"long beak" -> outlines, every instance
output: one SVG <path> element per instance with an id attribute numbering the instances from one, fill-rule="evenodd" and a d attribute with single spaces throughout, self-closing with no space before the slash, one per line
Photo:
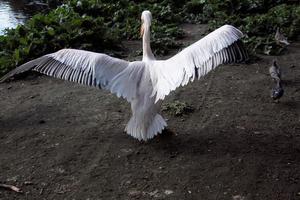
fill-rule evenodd
<path id="1" fill-rule="evenodd" d="M 144 25 L 142 23 L 140 31 L 140 37 L 143 37 L 144 33 Z"/>

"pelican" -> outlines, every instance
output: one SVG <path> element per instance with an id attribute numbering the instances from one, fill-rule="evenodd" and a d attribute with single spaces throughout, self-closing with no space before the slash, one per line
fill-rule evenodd
<path id="1" fill-rule="evenodd" d="M 150 45 L 150 31 L 152 16 L 150 11 L 143 11 L 141 17 L 141 33 L 143 44 L 143 56 L 142 61 L 137 61 L 131 62 L 109 56 L 104 54 L 81 50 L 71 49 L 63 49 L 54 53 L 48 54 L 26 63 L 16 68 L 4 76 L 0 81 L 2 82 L 17 74 L 30 70 L 36 71 L 46 75 L 90 86 L 106 89 L 120 97 L 125 99 L 131 104 L 132 116 L 125 128 L 125 132 L 140 141 L 146 141 L 161 133 L 168 124 L 159 113 L 162 101 L 170 92 L 181 86 L 185 86 L 196 78 L 199 79 L 219 65 L 224 64 L 241 61 L 247 59 L 247 54 L 240 39 L 243 35 L 241 31 L 230 25 L 225 25 L 217 29 L 172 57 L 165 60 L 156 60 L 152 52 Z"/>

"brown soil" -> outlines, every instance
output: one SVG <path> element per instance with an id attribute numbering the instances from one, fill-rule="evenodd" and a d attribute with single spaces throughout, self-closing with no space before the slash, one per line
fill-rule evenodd
<path id="1" fill-rule="evenodd" d="M 125 100 L 119 99 L 108 92 L 42 76 L 15 81 L 0 85 L 0 182 L 17 186 L 23 190 L 23 195 L 8 190 L 0 189 L 0 199 L 35 199 L 39 200 L 46 199 L 104 200 L 113 199 L 195 199 L 212 200 L 223 199 L 246 200 L 254 199 L 269 200 L 300 200 L 300 43 L 293 43 L 285 54 L 277 58 L 284 71 L 283 76 L 285 93 L 279 103 L 274 103 L 269 96 L 273 84 L 268 74 L 268 68 L 273 57 L 264 57 L 261 61 L 248 65 L 234 65 L 222 66 L 202 79 L 177 90 L 170 95 L 165 102 L 179 101 L 186 102 L 194 108 L 194 112 L 178 117 L 163 113 L 168 120 L 168 127 L 174 134 L 159 136 L 148 142 L 139 142 L 122 132 L 130 116 L 130 106 Z M 187 25 L 184 29 L 188 32 L 188 43 L 199 38 L 194 35 L 200 27 Z"/>

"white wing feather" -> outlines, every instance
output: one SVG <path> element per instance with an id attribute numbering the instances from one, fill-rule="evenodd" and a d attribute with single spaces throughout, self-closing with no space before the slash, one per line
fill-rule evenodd
<path id="1" fill-rule="evenodd" d="M 195 77 L 199 78 L 203 76 L 220 64 L 224 64 L 246 59 L 247 55 L 239 40 L 243 35 L 241 31 L 230 25 L 225 25 L 217 29 L 195 43 L 186 48 L 176 55 L 165 61 L 154 61 L 149 68 L 153 86 L 153 91 L 152 96 L 156 95 L 156 102 L 160 99 L 164 99 L 166 95 L 167 95 L 181 85 L 182 86 L 186 85 L 189 81 L 193 81 Z"/>
<path id="2" fill-rule="evenodd" d="M 63 49 L 57 52 L 43 56 L 18 67 L 5 76 L 0 81 L 2 82 L 16 74 L 31 70 L 37 71 L 46 75 L 87 85 L 107 89 L 114 93 L 119 97 L 123 97 L 129 102 L 133 100 L 137 95 L 139 84 L 145 70 L 145 62 L 131 62 L 111 57 L 107 55 L 88 51 L 71 49 Z"/>

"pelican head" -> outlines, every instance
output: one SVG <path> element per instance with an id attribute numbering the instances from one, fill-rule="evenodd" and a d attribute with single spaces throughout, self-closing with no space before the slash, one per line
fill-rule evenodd
<path id="1" fill-rule="evenodd" d="M 151 12 L 147 10 L 145 11 L 143 11 L 141 17 L 142 24 L 141 27 L 141 36 L 143 36 L 145 29 L 145 28 L 149 28 L 151 26 L 152 16 Z"/>

